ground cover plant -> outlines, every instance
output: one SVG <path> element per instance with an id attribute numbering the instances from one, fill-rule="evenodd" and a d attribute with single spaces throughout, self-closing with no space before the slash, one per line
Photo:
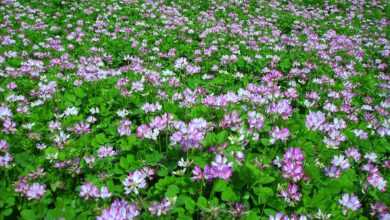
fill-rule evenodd
<path id="1" fill-rule="evenodd" d="M 144 0 L 0 0 L 0 219 L 29 219 L 65 220 L 72 219 L 123 220 L 136 219 L 248 219 L 292 220 L 319 219 L 390 219 L 390 194 L 388 189 L 390 162 L 390 3 L 385 0 L 295 0 L 291 1 L 231 0 Z"/>

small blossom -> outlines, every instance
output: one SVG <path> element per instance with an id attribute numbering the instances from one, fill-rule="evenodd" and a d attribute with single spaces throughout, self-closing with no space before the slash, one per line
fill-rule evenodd
<path id="1" fill-rule="evenodd" d="M 38 183 L 33 183 L 33 184 L 29 186 L 26 192 L 26 195 L 29 200 L 32 199 L 38 199 L 42 197 L 44 195 L 46 186 Z"/>
<path id="2" fill-rule="evenodd" d="M 361 204 L 357 197 L 352 194 L 343 194 L 341 199 L 339 200 L 339 204 L 343 206 L 344 210 L 344 213 L 348 212 L 346 211 L 349 210 L 355 211 L 358 210 L 361 206 Z"/>
<path id="3" fill-rule="evenodd" d="M 136 205 L 134 204 L 130 204 L 123 200 L 115 200 L 111 205 L 110 207 L 104 210 L 103 211 L 101 215 L 97 217 L 97 220 L 131 220 L 136 218 L 140 213 Z"/>

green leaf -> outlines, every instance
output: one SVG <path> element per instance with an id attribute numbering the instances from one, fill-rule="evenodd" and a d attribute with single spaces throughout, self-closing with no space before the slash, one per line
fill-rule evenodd
<path id="1" fill-rule="evenodd" d="M 227 187 L 222 193 L 222 197 L 221 195 L 222 200 L 227 201 L 237 201 L 238 199 L 238 197 L 233 190 L 229 187 Z"/>
<path id="2" fill-rule="evenodd" d="M 257 179 L 257 183 L 264 184 L 266 184 L 271 183 L 275 181 L 275 178 L 266 174 L 262 173 L 261 173 L 258 180 Z"/>
<path id="3" fill-rule="evenodd" d="M 197 206 L 203 209 L 207 208 L 207 206 L 208 202 L 206 198 L 202 196 L 200 196 L 197 201 Z"/>
<path id="4" fill-rule="evenodd" d="M 91 145 L 94 147 L 98 147 L 106 143 L 107 143 L 108 139 L 106 138 L 105 134 L 101 133 L 99 135 L 98 133 L 92 141 L 91 140 Z"/>
<path id="5" fill-rule="evenodd" d="M 136 135 L 133 134 L 129 136 L 124 140 L 121 140 L 120 143 L 120 149 L 124 151 L 130 151 L 133 147 L 134 146 L 138 144 L 138 140 L 136 136 Z"/>
<path id="6" fill-rule="evenodd" d="M 126 170 L 132 167 L 133 162 L 134 164 L 135 158 L 133 155 L 129 154 L 125 157 L 121 157 L 120 162 L 120 166 L 124 169 Z"/>
<path id="7" fill-rule="evenodd" d="M 271 188 L 267 187 L 256 187 L 254 191 L 255 193 L 258 197 L 258 203 L 261 204 L 265 204 L 274 194 L 273 190 Z"/>
<path id="8" fill-rule="evenodd" d="M 165 194 L 166 197 L 170 198 L 176 196 L 179 192 L 180 191 L 178 187 L 179 186 L 174 185 L 170 185 L 168 188 L 166 193 Z"/>
<path id="9" fill-rule="evenodd" d="M 251 210 L 245 215 L 244 219 L 247 220 L 258 220 L 259 218 L 259 216 L 258 216 L 256 211 L 252 210 Z"/>
<path id="10" fill-rule="evenodd" d="M 196 204 L 192 198 L 188 196 L 184 195 L 185 196 L 180 196 L 180 199 L 184 202 L 185 206 L 186 209 L 191 213 L 193 213 L 195 209 Z"/>
<path id="11" fill-rule="evenodd" d="M 22 219 L 29 220 L 34 219 L 38 219 L 34 211 L 30 209 L 24 209 L 23 211 L 22 209 L 21 215 Z"/>
<path id="12" fill-rule="evenodd" d="M 228 187 L 226 182 L 222 180 L 219 179 L 215 181 L 213 187 L 213 191 L 216 192 L 221 192 L 225 191 Z"/>

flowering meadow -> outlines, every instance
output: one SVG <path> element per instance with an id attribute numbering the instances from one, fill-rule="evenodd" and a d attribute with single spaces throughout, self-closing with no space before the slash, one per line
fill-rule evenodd
<path id="1" fill-rule="evenodd" d="M 141 220 L 146 219 L 221 220 L 232 219 L 255 220 L 306 220 L 313 219 L 390 220 L 390 2 L 386 0 L 168 0 L 0 0 L 0 220 L 26 219 L 65 220 Z"/>

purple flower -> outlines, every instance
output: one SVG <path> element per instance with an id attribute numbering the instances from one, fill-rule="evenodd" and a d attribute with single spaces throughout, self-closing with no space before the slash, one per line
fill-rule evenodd
<path id="1" fill-rule="evenodd" d="M 130 120 L 124 119 L 122 120 L 121 120 L 120 124 L 117 130 L 120 136 L 130 136 L 131 134 L 131 126 L 132 124 Z"/>
<path id="2" fill-rule="evenodd" d="M 248 120 L 249 128 L 260 130 L 263 127 L 264 123 L 264 118 L 261 114 L 254 111 L 252 111 L 248 113 Z"/>
<path id="3" fill-rule="evenodd" d="M 42 197 L 44 195 L 46 186 L 38 183 L 33 183 L 33 184 L 29 186 L 26 192 L 26 195 L 29 200 L 34 199 L 38 199 Z"/>
<path id="4" fill-rule="evenodd" d="M 280 140 L 285 141 L 287 140 L 290 134 L 288 128 L 284 128 L 280 129 L 279 127 L 274 127 L 270 133 L 271 137 L 271 143 L 275 143 L 276 140 Z"/>
<path id="5" fill-rule="evenodd" d="M 115 200 L 111 205 L 110 207 L 104 210 L 103 211 L 101 215 L 97 217 L 97 220 L 131 220 L 133 219 L 140 214 L 138 209 L 136 205 L 134 204 L 129 204 L 124 200 Z"/>
<path id="6" fill-rule="evenodd" d="M 80 187 L 80 193 L 79 195 L 85 199 L 96 198 L 100 197 L 100 193 L 98 188 L 96 186 L 89 182 L 85 183 Z"/>
<path id="7" fill-rule="evenodd" d="M 348 169 L 350 166 L 348 159 L 347 159 L 342 155 L 337 155 L 339 156 L 334 156 L 332 160 L 332 165 L 338 167 L 342 170 Z"/>
<path id="8" fill-rule="evenodd" d="M 320 112 L 311 112 L 307 115 L 306 120 L 306 127 L 309 129 L 314 131 L 318 130 L 322 130 L 322 127 L 326 120 L 325 115 L 324 113 Z"/>
<path id="9" fill-rule="evenodd" d="M 335 166 L 329 166 L 331 167 L 327 167 L 323 170 L 325 171 L 325 175 L 332 178 L 336 178 L 340 177 L 341 173 L 341 169 L 339 167 Z"/>
<path id="10" fill-rule="evenodd" d="M 386 191 L 387 181 L 381 176 L 379 172 L 373 172 L 375 173 L 370 173 L 367 178 L 367 182 L 374 187 L 383 192 L 385 192 Z"/>
<path id="11" fill-rule="evenodd" d="M 300 180 L 304 177 L 304 170 L 303 166 L 304 156 L 302 152 L 299 148 L 288 148 L 284 155 L 284 157 L 282 163 L 282 167 L 283 177 L 289 179 L 294 180 L 292 181 L 296 182 Z"/>
<path id="12" fill-rule="evenodd" d="M 7 118 L 3 120 L 3 132 L 7 134 L 12 134 L 16 132 L 16 123 L 11 120 L 12 119 Z"/>
<path id="13" fill-rule="evenodd" d="M 196 165 L 194 168 L 194 170 L 192 172 L 193 175 L 192 180 L 200 180 L 204 179 L 204 174 L 200 167 Z"/>
<path id="14" fill-rule="evenodd" d="M 350 157 L 354 159 L 355 161 L 359 161 L 361 157 L 361 155 L 358 150 L 358 149 L 351 147 L 352 148 L 348 148 L 345 152 L 345 155 L 348 157 Z"/>
<path id="15" fill-rule="evenodd" d="M 227 158 L 222 155 L 217 154 L 219 155 L 216 155 L 215 160 L 210 164 L 212 165 L 206 165 L 204 171 L 204 175 L 207 180 L 218 178 L 222 179 L 227 180 L 231 177 L 232 173 L 232 163 L 228 162 Z"/>
<path id="16" fill-rule="evenodd" d="M 77 134 L 81 135 L 82 134 L 89 133 L 90 131 L 90 126 L 89 124 L 84 122 L 79 122 L 81 123 L 78 123 L 74 126 L 72 130 Z"/>
<path id="17" fill-rule="evenodd" d="M 147 173 L 146 173 L 141 170 L 137 170 L 133 172 L 128 174 L 127 178 L 123 181 L 123 184 L 125 188 L 125 194 L 129 194 L 133 192 L 136 194 L 140 193 L 139 192 L 139 189 L 143 189 L 146 188 L 147 184 L 146 180 L 147 176 Z"/>
<path id="18" fill-rule="evenodd" d="M 13 160 L 13 158 L 11 154 L 7 152 L 4 155 L 0 156 L 0 167 L 6 167 L 10 165 L 10 164 Z"/>
<path id="19" fill-rule="evenodd" d="M 301 193 L 299 191 L 299 186 L 295 184 L 292 184 L 290 183 L 287 188 L 287 189 L 282 190 L 280 194 L 284 199 L 284 200 L 290 204 L 294 204 L 295 202 L 299 202 L 301 198 Z"/>
<path id="20" fill-rule="evenodd" d="M 98 152 L 98 156 L 99 158 L 103 158 L 113 156 L 115 156 L 117 153 L 113 148 L 112 146 L 103 146 L 99 148 Z"/>
<path id="21" fill-rule="evenodd" d="M 287 216 L 282 213 L 279 212 L 277 213 L 273 216 L 269 216 L 269 220 L 290 220 L 288 216 Z"/>
<path id="22" fill-rule="evenodd" d="M 184 69 L 188 64 L 188 62 L 186 58 L 182 57 L 180 58 L 178 58 L 175 62 L 174 67 L 177 69 Z"/>
<path id="23" fill-rule="evenodd" d="M 8 143 L 4 140 L 0 140 L 0 151 L 6 152 L 7 151 L 9 147 Z"/>
<path id="24" fill-rule="evenodd" d="M 11 118 L 13 114 L 12 113 L 11 109 L 6 106 L 2 105 L 4 106 L 0 106 L 0 119 Z"/>
<path id="25" fill-rule="evenodd" d="M 227 114 L 225 114 L 223 119 L 220 124 L 221 127 L 224 128 L 232 128 L 232 130 L 236 130 L 240 128 L 241 126 L 241 121 L 239 113 L 235 111 L 232 112 Z"/>
<path id="26" fill-rule="evenodd" d="M 173 144 L 180 144 L 183 150 L 185 151 L 192 148 L 199 148 L 202 140 L 203 140 L 206 132 L 207 126 L 207 122 L 203 119 L 194 119 L 187 125 L 183 123 L 177 123 L 177 125 L 178 131 L 172 134 L 171 138 L 170 138 Z"/>
<path id="27" fill-rule="evenodd" d="M 268 112 L 272 113 L 276 113 L 282 116 L 283 119 L 288 119 L 292 114 L 293 109 L 292 108 L 290 104 L 290 101 L 286 99 L 283 99 L 276 103 L 273 103 L 269 106 L 268 111 Z"/>
<path id="28" fill-rule="evenodd" d="M 380 202 L 376 202 L 375 204 L 371 204 L 371 215 L 376 216 L 382 217 L 381 219 L 387 219 L 383 217 L 387 215 L 390 217 L 390 215 L 388 207 L 384 204 Z"/>
<path id="29" fill-rule="evenodd" d="M 355 211 L 361 207 L 360 201 L 358 199 L 358 197 L 357 197 L 352 194 L 345 194 L 347 193 L 343 194 L 341 199 L 339 200 L 339 204 L 341 204 L 344 208 L 344 213 L 346 213 L 347 209 L 349 209 L 353 211 Z"/>
<path id="30" fill-rule="evenodd" d="M 235 204 L 234 202 L 231 212 L 234 217 L 238 217 L 242 216 L 245 212 L 245 206 L 241 203 L 236 202 Z"/>
<path id="31" fill-rule="evenodd" d="M 100 189 L 100 198 L 107 199 L 105 198 L 109 198 L 111 197 L 111 193 L 109 191 L 108 187 L 104 186 L 103 185 Z"/>
<path id="32" fill-rule="evenodd" d="M 170 200 L 166 198 L 164 198 L 160 203 L 156 202 L 153 202 L 148 209 L 152 215 L 159 216 L 167 214 L 170 209 L 172 204 Z"/>
<path id="33" fill-rule="evenodd" d="M 142 108 L 145 114 L 146 113 L 160 111 L 162 107 L 159 103 L 152 104 L 148 103 L 145 103 Z"/>

